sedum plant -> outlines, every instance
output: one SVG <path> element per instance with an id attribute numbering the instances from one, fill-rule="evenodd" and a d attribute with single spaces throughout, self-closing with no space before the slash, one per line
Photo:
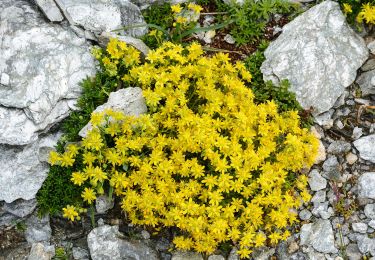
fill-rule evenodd
<path id="1" fill-rule="evenodd" d="M 349 21 L 349 22 L 353 23 L 355 22 L 358 24 L 366 24 L 371 26 L 371 25 L 375 24 L 375 2 L 373 1 L 348 0 L 339 0 L 342 6 L 342 9 L 344 13 L 347 17 Z"/>
<path id="2" fill-rule="evenodd" d="M 313 164 L 318 145 L 317 141 L 307 129 L 301 128 L 297 111 L 278 112 L 277 103 L 270 101 L 255 105 L 253 92 L 245 85 L 251 84 L 251 75 L 240 61 L 233 65 L 226 54 L 218 53 L 211 57 L 203 56 L 202 46 L 194 43 L 186 47 L 168 42 L 148 54 L 144 63 L 126 61 L 129 47 L 113 39 L 106 51 L 98 51 L 97 57 L 102 63 L 107 57 L 112 65 L 105 67 L 112 72 L 124 63 L 129 65 L 127 72 L 118 76 L 127 84 L 141 87 L 149 112 L 138 117 L 126 115 L 119 111 L 109 110 L 92 114 L 90 122 L 94 127 L 80 143 L 68 145 L 63 153 L 51 152 L 50 164 L 74 170 L 70 177 L 73 183 L 82 188 L 81 196 L 86 206 L 92 205 L 98 195 L 108 192 L 110 197 L 112 192 L 122 200 L 121 206 L 133 224 L 150 226 L 158 230 L 164 227 L 176 227 L 178 232 L 173 241 L 178 249 L 212 253 L 221 243 L 231 242 L 239 247 L 239 253 L 242 258 L 248 257 L 254 248 L 266 245 L 274 245 L 289 236 L 288 227 L 297 221 L 296 208 L 311 198 L 307 190 L 307 177 L 298 171 Z M 63 210 L 64 216 L 71 220 L 79 218 L 80 205 L 67 205 Z"/>

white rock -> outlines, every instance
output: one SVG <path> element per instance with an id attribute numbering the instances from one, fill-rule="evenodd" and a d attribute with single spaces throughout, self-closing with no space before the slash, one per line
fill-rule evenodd
<path id="1" fill-rule="evenodd" d="M 352 153 L 348 153 L 346 156 L 346 161 L 349 162 L 347 163 L 351 165 L 355 163 L 358 159 L 357 155 L 356 155 Z"/>
<path id="2" fill-rule="evenodd" d="M 375 163 L 375 134 L 371 135 L 365 136 L 357 140 L 353 143 L 355 147 L 359 152 L 360 157 L 365 160 L 367 160 L 373 163 Z"/>
<path id="3" fill-rule="evenodd" d="M 50 21 L 55 22 L 59 22 L 63 20 L 64 18 L 56 4 L 53 0 L 35 0 L 35 3 L 39 6 L 42 11 Z"/>
<path id="4" fill-rule="evenodd" d="M 352 223 L 352 228 L 354 232 L 365 233 L 367 232 L 367 227 L 368 227 L 366 223 Z"/>
<path id="5" fill-rule="evenodd" d="M 305 224 L 302 226 L 300 236 L 300 245 L 310 245 L 316 250 L 322 253 L 337 253 L 338 251 L 334 244 L 335 241 L 331 223 L 329 220 L 324 220 L 318 219 L 315 223 Z"/>
<path id="6" fill-rule="evenodd" d="M 108 196 L 104 195 L 100 195 L 102 196 L 98 196 L 95 202 L 96 212 L 100 214 L 104 214 L 106 212 L 110 209 L 113 208 L 114 204 L 114 199 L 110 200 Z"/>
<path id="7" fill-rule="evenodd" d="M 52 232 L 50 225 L 49 219 L 48 215 L 41 217 L 40 219 L 36 214 L 32 216 L 26 221 L 26 226 L 25 237 L 28 242 L 28 243 L 32 244 L 38 242 L 47 242 L 50 240 Z"/>
<path id="8" fill-rule="evenodd" d="M 361 198 L 366 198 L 375 199 L 375 172 L 365 172 L 367 173 L 363 173 L 359 178 L 358 183 L 358 196 Z"/>
<path id="9" fill-rule="evenodd" d="M 310 188 L 314 191 L 318 191 L 323 189 L 325 188 L 327 184 L 327 180 L 321 176 L 318 170 L 315 169 L 311 171 L 309 175 L 309 180 L 308 180 Z"/>
<path id="10" fill-rule="evenodd" d="M 5 189 L 0 189 L 0 201 L 4 200 L 9 203 L 21 198 L 25 200 L 29 200 L 33 199 L 47 176 L 49 167 L 46 163 L 40 160 L 45 157 L 40 155 L 43 154 L 43 144 L 45 140 L 55 137 L 54 144 L 58 143 L 57 142 L 58 135 L 49 135 L 32 144 L 21 147 L 13 146 L 11 147 L 0 145 L 0 165 L 2 165 L 2 171 L 0 171 L 0 187 L 8 187 Z"/>
<path id="11" fill-rule="evenodd" d="M 132 259 L 140 259 L 155 260 L 159 259 L 156 252 L 153 249 L 138 241 L 126 241 L 118 230 L 118 226 L 103 225 L 92 230 L 89 234 L 87 238 L 88 246 L 90 251 L 90 255 L 93 260 L 98 260 L 109 259 L 113 260 Z"/>
<path id="12" fill-rule="evenodd" d="M 261 68 L 265 80 L 271 80 L 276 83 L 283 79 L 288 79 L 291 84 L 291 91 L 295 92 L 297 99 L 304 108 L 315 107 L 315 113 L 318 114 L 328 110 L 333 106 L 337 99 L 344 91 L 346 87 L 353 83 L 357 74 L 357 70 L 367 59 L 369 53 L 364 41 L 361 37 L 355 34 L 353 30 L 349 27 L 338 3 L 331 1 L 323 1 L 323 2 L 311 8 L 288 24 L 283 27 L 283 31 L 279 37 L 266 49 L 265 54 L 266 59 Z"/>
<path id="13" fill-rule="evenodd" d="M 235 44 L 235 40 L 230 34 L 226 34 L 224 38 L 224 41 L 230 44 Z"/>
<path id="14" fill-rule="evenodd" d="M 69 101 L 77 98 L 81 91 L 78 83 L 89 75 L 93 75 L 95 71 L 95 66 L 87 44 L 84 40 L 79 38 L 72 32 L 58 25 L 46 23 L 39 11 L 28 2 L 17 0 L 1 0 L 0 5 L 0 39 L 1 43 L 0 48 L 1 57 L 0 62 L 0 75 L 6 74 L 10 77 L 11 87 L 0 85 L 0 144 L 21 145 L 30 144 L 36 141 L 39 132 L 45 130 L 67 116 L 71 110 Z"/>
<path id="15" fill-rule="evenodd" d="M 208 260 L 225 260 L 225 258 L 221 255 L 212 255 L 208 257 Z"/>
<path id="16" fill-rule="evenodd" d="M 172 253 L 172 257 L 171 260 L 203 260 L 203 258 L 201 254 L 193 252 L 179 251 L 177 251 Z"/>
<path id="17" fill-rule="evenodd" d="M 51 249 L 50 247 L 46 246 L 41 243 L 34 243 L 31 248 L 29 256 L 28 255 L 28 260 L 51 260 L 51 259 L 54 255 L 54 248 Z"/>
<path id="18" fill-rule="evenodd" d="M 366 216 L 367 217 L 373 220 L 375 220 L 375 204 L 367 204 L 364 209 L 364 212 Z"/>
<path id="19" fill-rule="evenodd" d="M 318 152 L 317 156 L 314 163 L 317 164 L 318 164 L 326 160 L 326 151 L 324 145 L 321 140 L 317 140 L 319 141 Z"/>
<path id="20" fill-rule="evenodd" d="M 63 12 L 70 24 L 81 26 L 87 30 L 95 32 L 99 34 L 104 31 L 110 31 L 123 28 L 123 27 L 141 24 L 145 24 L 145 22 L 139 8 L 135 5 L 128 1 L 122 0 L 108 0 L 104 1 L 100 0 L 55 0 L 55 1 Z M 141 28 L 137 28 L 126 30 L 133 36 L 143 36 L 147 31 L 146 26 Z"/>
<path id="21" fill-rule="evenodd" d="M 94 112 L 99 112 L 103 111 L 108 108 L 125 113 L 127 115 L 131 115 L 138 116 L 148 111 L 147 109 L 144 98 L 142 94 L 142 90 L 138 87 L 134 88 L 129 86 L 129 88 L 121 89 L 115 92 L 112 92 L 109 97 L 107 103 L 104 104 L 96 108 Z M 92 129 L 91 123 L 88 123 L 79 133 L 80 136 L 85 137 L 88 131 Z"/>

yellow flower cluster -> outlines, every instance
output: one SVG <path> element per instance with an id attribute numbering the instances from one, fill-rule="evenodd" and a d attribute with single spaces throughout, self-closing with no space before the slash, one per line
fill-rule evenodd
<path id="1" fill-rule="evenodd" d="M 127 45 L 126 43 L 115 38 L 112 38 L 109 42 L 107 46 L 106 53 L 103 53 L 102 49 L 98 47 L 93 47 L 91 51 L 94 57 L 101 62 L 106 72 L 111 76 L 116 76 L 122 73 L 124 68 L 126 69 L 132 66 L 138 65 L 140 62 L 140 53 L 136 49 L 132 47 Z"/>
<path id="2" fill-rule="evenodd" d="M 203 9 L 201 6 L 194 3 L 190 3 L 185 7 L 183 7 L 179 4 L 173 5 L 172 4 L 171 9 L 174 14 L 174 17 L 175 21 L 172 26 L 175 26 L 179 25 L 181 26 L 188 25 L 191 21 L 196 20 L 199 18 L 200 13 Z"/>
<path id="3" fill-rule="evenodd" d="M 226 54 L 219 53 L 211 57 L 202 56 L 203 50 L 199 44 L 194 43 L 185 48 L 168 42 L 150 52 L 144 64 L 132 67 L 127 75 L 119 75 L 127 82 L 141 87 L 150 113 L 137 117 L 127 116 L 119 112 L 110 110 L 93 114 L 91 120 L 93 128 L 78 148 L 82 163 L 82 171 L 72 173 L 72 181 L 77 185 L 92 186 L 84 190 L 82 197 L 89 204 L 95 200 L 97 194 L 103 193 L 103 187 L 106 182 L 114 189 L 114 193 L 122 199 L 122 207 L 133 224 L 159 227 L 176 227 L 182 232 L 172 240 L 178 249 L 212 253 L 220 243 L 231 241 L 238 245 L 240 257 L 248 257 L 254 248 L 269 244 L 275 244 L 289 236 L 287 227 L 297 221 L 296 213 L 292 209 L 299 207 L 302 202 L 311 199 L 306 187 L 307 181 L 306 175 L 300 175 L 294 179 L 290 178 L 302 168 L 313 165 L 318 145 L 317 141 L 307 129 L 300 129 L 297 111 L 278 113 L 277 106 L 273 101 L 258 105 L 253 102 L 253 92 L 245 86 L 251 81 L 251 75 L 240 61 L 233 65 Z M 70 146 L 64 154 L 51 153 L 50 162 L 68 167 L 77 162 L 77 151 Z M 64 216 L 73 220 L 77 216 L 69 205 L 64 211 Z M 119 56 L 118 60 L 126 58 Z"/>
<path id="4" fill-rule="evenodd" d="M 375 24 L 375 6 L 369 3 L 365 3 L 367 4 L 363 4 L 361 10 L 358 14 L 356 18 L 357 22 L 359 22 L 360 23 L 364 21 L 369 24 Z"/>

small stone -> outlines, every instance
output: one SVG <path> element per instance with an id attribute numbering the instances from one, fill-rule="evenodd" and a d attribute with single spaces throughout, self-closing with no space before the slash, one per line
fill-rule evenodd
<path id="1" fill-rule="evenodd" d="M 328 202 L 323 202 L 325 203 L 314 203 L 314 207 L 312 211 L 312 214 L 317 217 L 321 217 L 324 216 L 326 220 L 327 219 L 328 209 Z"/>
<path id="2" fill-rule="evenodd" d="M 352 138 L 355 140 L 359 139 L 363 134 L 363 132 L 362 128 L 356 127 L 354 127 L 353 130 L 352 134 Z"/>
<path id="3" fill-rule="evenodd" d="M 340 154 L 349 152 L 351 150 L 351 146 L 350 143 L 343 141 L 333 141 L 329 146 L 327 150 L 328 153 L 335 154 Z"/>
<path id="4" fill-rule="evenodd" d="M 3 207 L 3 210 L 14 215 L 18 217 L 23 218 L 29 215 L 35 210 L 37 203 L 35 199 L 29 200 L 24 200 L 20 199 L 10 203 L 5 203 Z"/>
<path id="5" fill-rule="evenodd" d="M 321 190 L 325 188 L 327 184 L 327 180 L 321 176 L 318 170 L 315 169 L 311 171 L 309 175 L 309 179 L 308 182 L 310 187 L 312 191 L 317 191 Z"/>
<path id="6" fill-rule="evenodd" d="M 1 76 L 0 80 L 0 84 L 7 86 L 8 86 L 10 82 L 10 78 L 8 74 L 4 73 L 2 73 Z"/>
<path id="7" fill-rule="evenodd" d="M 362 233 L 366 233 L 367 231 L 367 226 L 368 228 L 367 224 L 363 223 L 352 223 L 352 228 L 354 232 Z"/>
<path id="8" fill-rule="evenodd" d="M 193 252 L 177 251 L 172 254 L 172 260 L 203 260 L 203 258 L 201 254 Z"/>
<path id="9" fill-rule="evenodd" d="M 366 136 L 359 139 L 354 142 L 353 143 L 356 148 L 359 152 L 362 159 L 367 160 L 373 163 L 375 163 L 375 134 L 367 136 Z"/>
<path id="10" fill-rule="evenodd" d="M 54 256 L 54 252 L 52 251 L 47 247 L 46 247 L 41 243 L 33 243 L 31 248 L 30 253 L 28 257 L 28 260 L 52 260 L 50 259 Z"/>
<path id="11" fill-rule="evenodd" d="M 358 195 L 360 198 L 364 198 L 375 199 L 375 172 L 365 172 L 367 173 L 363 173 L 359 178 L 358 183 Z"/>
<path id="12" fill-rule="evenodd" d="M 293 241 L 289 244 L 288 249 L 288 253 L 291 254 L 296 253 L 294 252 L 298 251 L 299 247 L 298 243 L 294 241 Z"/>
<path id="13" fill-rule="evenodd" d="M 299 212 L 299 216 L 301 220 L 308 220 L 310 219 L 312 215 L 310 211 L 306 209 L 303 209 L 303 210 Z"/>
<path id="14" fill-rule="evenodd" d="M 318 125 L 323 127 L 327 129 L 330 129 L 333 125 L 333 119 L 331 117 L 332 115 L 330 111 L 323 113 L 315 116 L 315 121 Z"/>
<path id="15" fill-rule="evenodd" d="M 357 155 L 356 155 L 352 153 L 348 153 L 346 156 L 346 160 L 349 165 L 353 165 L 358 159 Z"/>
<path id="16" fill-rule="evenodd" d="M 49 218 L 49 216 L 47 215 L 40 218 L 36 215 L 32 215 L 26 222 L 26 226 L 25 237 L 26 239 L 30 244 L 38 242 L 46 242 L 50 240 L 52 232 L 50 225 Z"/>
<path id="17" fill-rule="evenodd" d="M 326 201 L 326 191 L 322 190 L 318 190 L 320 191 L 317 191 L 314 195 L 311 200 L 311 202 L 316 203 L 322 203 Z"/>
<path id="18" fill-rule="evenodd" d="M 114 200 L 109 198 L 108 196 L 102 195 L 100 196 L 98 196 L 95 202 L 96 212 L 100 214 L 104 214 L 106 212 L 110 209 L 113 208 L 114 204 Z"/>
<path id="19" fill-rule="evenodd" d="M 240 258 L 238 254 L 237 255 L 237 251 L 238 251 L 236 247 L 233 247 L 229 254 L 228 259 L 229 260 L 239 260 Z"/>
<path id="20" fill-rule="evenodd" d="M 360 260 L 362 257 L 362 255 L 359 250 L 357 245 L 352 243 L 346 247 L 346 254 L 349 260 Z"/>
<path id="21" fill-rule="evenodd" d="M 375 41 L 373 41 L 369 43 L 368 42 L 367 46 L 371 53 L 374 54 L 375 54 Z"/>
<path id="22" fill-rule="evenodd" d="M 373 255 L 375 255 L 375 238 L 370 238 L 366 235 L 358 235 L 357 238 L 357 243 L 359 250 L 362 254 L 370 253 Z"/>
<path id="23" fill-rule="evenodd" d="M 372 219 L 368 224 L 368 226 L 374 229 L 375 229 L 375 219 Z"/>
<path id="24" fill-rule="evenodd" d="M 339 129 L 343 129 L 345 127 L 341 120 L 337 119 L 335 123 L 336 127 Z"/>
<path id="25" fill-rule="evenodd" d="M 325 172 L 336 171 L 338 168 L 339 163 L 336 156 L 330 156 L 323 164 L 323 169 Z"/>
<path id="26" fill-rule="evenodd" d="M 226 34 L 224 38 L 224 41 L 230 44 L 235 44 L 235 40 L 230 34 Z"/>
<path id="27" fill-rule="evenodd" d="M 142 238 L 148 240 L 146 239 L 150 239 L 151 235 L 150 237 L 150 233 L 145 230 L 142 230 L 141 233 Z"/>
<path id="28" fill-rule="evenodd" d="M 215 36 L 216 34 L 215 30 L 209 30 L 211 31 L 207 31 L 204 36 L 203 41 L 208 44 L 212 42 L 212 40 Z"/>
<path id="29" fill-rule="evenodd" d="M 300 236 L 300 245 L 310 245 L 316 250 L 322 253 L 336 253 L 339 251 L 335 247 L 334 242 L 335 242 L 333 233 L 332 226 L 329 220 L 324 220 L 318 219 L 315 223 L 305 224 L 302 226 Z"/>
<path id="30" fill-rule="evenodd" d="M 364 209 L 364 212 L 366 216 L 367 217 L 373 220 L 375 220 L 375 204 L 367 204 Z"/>
<path id="31" fill-rule="evenodd" d="M 212 255 L 208 257 L 208 260 L 225 260 L 225 258 L 221 255 Z"/>
<path id="32" fill-rule="evenodd" d="M 326 160 L 326 153 L 324 145 L 322 142 L 322 141 L 319 140 L 318 153 L 316 158 L 314 164 L 318 164 Z"/>
<path id="33" fill-rule="evenodd" d="M 361 70 L 364 71 L 369 71 L 375 69 L 375 59 L 370 59 L 366 61 L 365 64 L 362 65 Z"/>
<path id="34" fill-rule="evenodd" d="M 73 247 L 72 250 L 73 258 L 76 260 L 87 260 L 89 259 L 89 255 L 88 250 L 78 247 Z"/>

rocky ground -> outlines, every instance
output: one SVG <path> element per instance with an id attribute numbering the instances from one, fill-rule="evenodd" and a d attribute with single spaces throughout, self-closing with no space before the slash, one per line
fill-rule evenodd
<path id="1" fill-rule="evenodd" d="M 103 198 L 96 204 L 98 228 L 91 230 L 89 218 L 78 224 L 69 223 L 63 219 L 37 216 L 35 196 L 46 177 L 48 171 L 47 156 L 61 135 L 53 127 L 70 113 L 80 92 L 78 84 L 84 77 L 95 75 L 95 64 L 89 52 L 90 46 L 106 38 L 107 32 L 122 26 L 144 22 L 139 8 L 144 8 L 151 2 L 112 0 L 106 2 L 90 0 L 36 0 L 32 2 L 24 0 L 1 0 L 0 5 L 0 161 L 2 169 L 0 176 L 0 259 L 78 259 L 204 259 L 199 254 L 170 251 L 172 230 L 166 230 L 161 235 L 153 236 L 151 231 L 129 225 L 120 211 Z M 325 1 L 302 14 L 282 28 L 276 29 L 282 33 L 265 51 L 266 60 L 261 67 L 264 77 L 276 82 L 287 77 L 300 103 L 307 109 L 313 108 L 315 123 L 312 130 L 320 140 L 319 158 L 309 173 L 309 183 L 313 197 L 310 203 L 299 209 L 300 229 L 295 229 L 292 237 L 275 248 L 264 248 L 252 254 L 254 259 L 365 259 L 375 259 L 375 57 L 375 36 L 363 31 L 360 36 L 348 26 L 337 2 Z M 122 39 L 147 53 L 147 47 L 134 37 L 146 33 L 145 27 L 129 30 Z M 239 259 L 233 248 L 229 255 L 219 252 L 208 260 Z M 119 95 L 128 100 L 138 96 L 129 89 L 130 93 L 114 93 L 113 100 Z M 142 108 L 142 104 L 131 107 L 125 102 L 123 109 L 135 113 Z"/>

